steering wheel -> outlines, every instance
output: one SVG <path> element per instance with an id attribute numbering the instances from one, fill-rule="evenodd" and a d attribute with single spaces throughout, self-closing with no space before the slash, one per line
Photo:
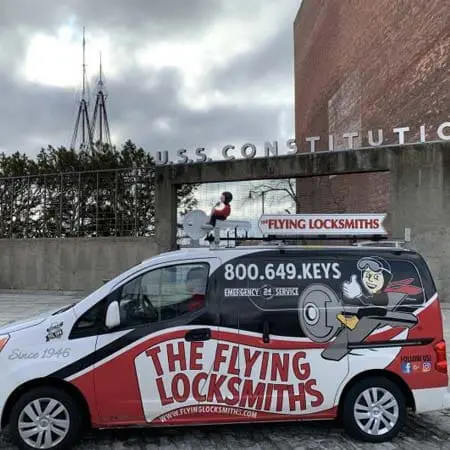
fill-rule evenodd
<path id="1" fill-rule="evenodd" d="M 147 295 L 143 294 L 140 298 L 130 302 L 125 305 L 126 314 L 130 319 L 135 320 L 139 322 L 143 321 L 145 323 L 151 321 L 156 321 L 158 318 L 158 313 L 156 309 L 152 304 L 150 300 Z"/>
<path id="2" fill-rule="evenodd" d="M 143 294 L 142 297 L 142 303 L 145 309 L 143 313 L 147 316 L 148 315 L 152 320 L 156 320 L 158 317 L 158 312 L 151 302 L 150 299 L 147 294 Z"/>

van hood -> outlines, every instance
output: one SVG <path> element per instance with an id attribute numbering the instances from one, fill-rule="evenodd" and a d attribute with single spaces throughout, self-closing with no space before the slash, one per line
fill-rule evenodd
<path id="1" fill-rule="evenodd" d="M 56 309 L 42 313 L 38 315 L 30 317 L 22 320 L 12 321 L 0 327 L 0 334 L 8 334 L 12 333 L 28 328 L 35 326 L 40 324 L 46 320 L 50 317 L 56 312 L 62 308 L 56 308 Z"/>

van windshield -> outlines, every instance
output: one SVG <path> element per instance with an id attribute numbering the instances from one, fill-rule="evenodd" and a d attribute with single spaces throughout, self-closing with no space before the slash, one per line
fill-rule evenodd
<path id="1" fill-rule="evenodd" d="M 54 312 L 53 312 L 52 316 L 54 316 L 67 311 L 76 305 L 79 302 L 76 302 L 65 306 Z"/>

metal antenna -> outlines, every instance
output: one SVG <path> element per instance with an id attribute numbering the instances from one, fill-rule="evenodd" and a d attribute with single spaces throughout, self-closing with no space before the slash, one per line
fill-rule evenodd
<path id="1" fill-rule="evenodd" d="M 85 52 L 86 46 L 85 33 L 85 29 L 83 26 L 83 39 L 82 43 L 83 53 L 83 66 L 82 64 L 83 72 L 82 80 L 83 82 L 82 95 L 82 99 L 85 99 L 86 83 L 86 71 Z"/>
<path id="2" fill-rule="evenodd" d="M 97 83 L 97 93 L 93 116 L 91 133 L 94 139 L 96 138 L 96 134 L 98 134 L 98 140 L 95 141 L 99 143 L 101 149 L 103 145 L 105 143 L 111 146 L 111 139 L 106 104 L 107 93 L 104 88 L 102 61 L 101 52 L 100 54 L 100 58 L 99 79 Z M 104 135 L 106 137 L 104 143 Z"/>
<path id="3" fill-rule="evenodd" d="M 100 51 L 99 58 L 100 63 L 99 80 L 99 84 L 103 84 L 103 80 L 102 63 L 102 55 Z"/>
<path id="4" fill-rule="evenodd" d="M 92 151 L 93 147 L 93 141 L 88 111 L 88 101 L 86 98 L 87 83 L 85 51 L 86 47 L 85 33 L 85 29 L 83 26 L 83 35 L 82 48 L 83 52 L 82 77 L 82 97 L 79 106 L 74 131 L 70 148 L 74 150 L 76 149 L 77 139 L 79 130 L 81 126 L 81 142 L 79 148 L 84 149 L 88 148 Z"/>

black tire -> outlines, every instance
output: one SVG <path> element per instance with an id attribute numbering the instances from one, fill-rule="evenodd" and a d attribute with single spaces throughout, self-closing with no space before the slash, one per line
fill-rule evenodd
<path id="1" fill-rule="evenodd" d="M 380 376 L 359 380 L 348 391 L 343 399 L 340 418 L 344 428 L 348 435 L 358 440 L 373 443 L 377 443 L 389 441 L 397 435 L 404 425 L 406 418 L 406 404 L 405 397 L 401 390 L 395 382 Z M 387 429 L 384 422 L 380 421 L 383 426 L 384 430 L 383 434 L 372 434 L 363 430 L 355 416 L 355 404 L 363 401 L 363 408 L 368 403 L 359 396 L 367 390 L 371 388 L 377 388 L 389 393 L 395 400 L 397 404 L 397 419 L 391 428 Z M 361 419 L 360 422 L 363 426 L 369 423 L 369 419 Z M 389 407 L 386 412 L 392 413 L 395 412 L 395 407 Z M 391 423 L 394 422 L 391 415 Z M 387 406 L 394 402 L 390 401 Z M 385 421 L 387 416 L 383 416 Z"/>
<path id="2" fill-rule="evenodd" d="M 14 406 L 11 412 L 9 424 L 9 433 L 12 442 L 23 450 L 34 450 L 37 448 L 28 444 L 22 437 L 19 430 L 19 419 L 24 409 L 32 402 L 39 399 L 50 399 L 55 400 L 61 404 L 67 411 L 70 423 L 67 431 L 63 439 L 50 448 L 52 450 L 68 450 L 76 444 L 83 434 L 85 421 L 84 412 L 77 401 L 72 396 L 61 389 L 56 388 L 50 387 L 41 387 L 32 389 L 21 396 Z M 57 418 L 62 416 L 55 416 Z"/>

